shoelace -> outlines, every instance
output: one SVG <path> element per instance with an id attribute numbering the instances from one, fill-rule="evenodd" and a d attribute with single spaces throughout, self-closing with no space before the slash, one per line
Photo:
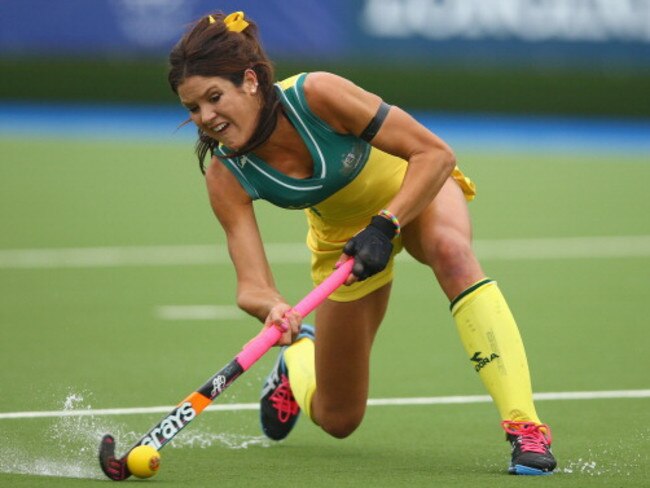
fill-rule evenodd
<path id="1" fill-rule="evenodd" d="M 282 374 L 280 384 L 269 398 L 273 407 L 278 413 L 278 418 L 280 422 L 285 423 L 289 421 L 293 416 L 297 415 L 299 411 L 299 407 L 292 394 L 287 376 Z"/>
<path id="2" fill-rule="evenodd" d="M 518 422 L 505 420 L 501 424 L 506 433 L 512 435 L 516 436 L 522 452 L 528 452 L 545 453 L 552 442 L 552 438 L 550 428 L 545 424 L 536 424 L 528 422 Z"/>

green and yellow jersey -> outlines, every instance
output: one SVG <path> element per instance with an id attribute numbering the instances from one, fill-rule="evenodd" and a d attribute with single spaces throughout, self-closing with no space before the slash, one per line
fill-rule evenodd
<path id="1" fill-rule="evenodd" d="M 304 72 L 276 84 L 275 88 L 285 113 L 307 147 L 312 158 L 314 170 L 310 178 L 298 179 L 287 176 L 273 168 L 253 153 L 234 158 L 225 157 L 230 151 L 225 147 L 219 147 L 216 154 L 237 178 L 252 199 L 263 199 L 283 208 L 299 209 L 311 207 L 324 200 L 351 182 L 359 173 L 367 163 L 371 147 L 368 143 L 352 135 L 339 134 L 312 112 L 307 103 L 303 87 L 306 76 Z"/>
<path id="2" fill-rule="evenodd" d="M 313 160 L 314 173 L 310 178 L 296 179 L 277 171 L 253 153 L 234 158 L 226 158 L 230 148 L 220 146 L 214 154 L 235 176 L 252 199 L 264 199 L 280 207 L 291 209 L 305 209 L 309 225 L 307 244 L 312 253 L 312 278 L 316 285 L 330 274 L 347 240 L 368 224 L 371 218 L 389 203 L 401 187 L 407 167 L 407 161 L 373 147 L 365 141 L 353 135 L 338 133 L 309 109 L 304 92 L 304 83 L 308 74 L 302 73 L 275 84 L 275 88 L 285 113 L 306 145 Z M 329 298 L 338 301 L 350 301 L 365 295 L 392 280 L 392 258 L 386 269 L 366 280 L 337 290 Z M 475 191 L 473 183 L 456 168 L 452 175 L 464 192 L 467 199 L 473 198 Z M 402 249 L 401 237 L 394 240 L 394 255 Z"/>

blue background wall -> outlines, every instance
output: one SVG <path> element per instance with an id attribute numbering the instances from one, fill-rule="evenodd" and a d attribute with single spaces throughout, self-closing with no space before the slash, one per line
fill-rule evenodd
<path id="1" fill-rule="evenodd" d="M 241 10 L 259 22 L 265 47 L 273 56 L 285 58 L 296 57 L 402 59 L 448 60 L 452 62 L 578 64 L 583 65 L 613 63 L 644 67 L 650 66 L 650 0 L 283 0 L 246 0 L 218 2 L 201 0 L 17 0 L 0 3 L 0 52 L 6 55 L 32 55 L 109 54 L 113 56 L 164 55 L 178 38 L 187 24 L 205 13 L 219 9 L 224 11 Z"/>
<path id="2" fill-rule="evenodd" d="M 228 0 L 220 2 L 201 0 L 0 0 L 0 100 L 78 100 L 107 103 L 176 103 L 166 83 L 166 60 L 169 50 L 192 21 L 209 12 L 242 10 L 259 24 L 263 43 L 275 62 L 279 78 L 299 71 L 328 70 L 341 74 L 396 104 L 408 107 L 452 111 L 641 116 L 650 118 L 650 0 Z"/>

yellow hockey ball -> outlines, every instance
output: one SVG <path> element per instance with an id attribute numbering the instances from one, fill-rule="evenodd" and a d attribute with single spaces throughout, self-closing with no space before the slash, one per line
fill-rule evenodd
<path id="1" fill-rule="evenodd" d="M 135 476 L 139 478 L 150 478 L 156 474 L 160 466 L 160 456 L 157 450 L 151 446 L 147 445 L 140 445 L 133 449 L 127 456 L 127 466 L 130 472 Z"/>

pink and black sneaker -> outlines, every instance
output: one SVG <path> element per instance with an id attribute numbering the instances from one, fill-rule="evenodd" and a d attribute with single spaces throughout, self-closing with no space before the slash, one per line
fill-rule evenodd
<path id="1" fill-rule="evenodd" d="M 501 424 L 506 433 L 506 437 L 512 447 L 512 460 L 508 470 L 510 474 L 521 475 L 547 475 L 552 473 L 557 464 L 550 447 L 552 442 L 551 429 L 545 424 L 536 424 L 532 422 L 521 422 L 505 420 Z"/>
<path id="2" fill-rule="evenodd" d="M 278 358 L 266 380 L 263 386 L 260 401 L 260 420 L 263 433 L 270 439 L 278 441 L 284 439 L 293 428 L 300 414 L 300 409 L 292 393 L 288 377 L 288 371 L 284 359 L 284 352 L 288 346 L 284 346 L 280 351 Z M 296 340 L 307 337 L 311 340 L 315 340 L 315 331 L 313 326 L 303 324 Z"/>

